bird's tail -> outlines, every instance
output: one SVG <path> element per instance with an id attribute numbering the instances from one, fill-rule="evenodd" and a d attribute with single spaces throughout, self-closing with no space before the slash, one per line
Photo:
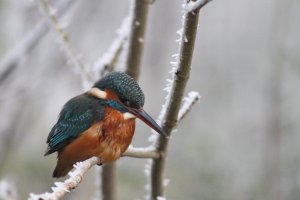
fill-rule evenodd
<path id="1" fill-rule="evenodd" d="M 59 178 L 67 175 L 67 174 L 73 167 L 73 163 L 67 162 L 62 159 L 58 159 L 57 165 L 56 166 L 53 172 L 52 176 L 55 178 Z"/>

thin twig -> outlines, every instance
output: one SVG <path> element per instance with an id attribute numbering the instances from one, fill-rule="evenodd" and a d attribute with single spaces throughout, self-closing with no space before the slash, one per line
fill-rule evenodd
<path id="1" fill-rule="evenodd" d="M 100 163 L 100 159 L 97 157 L 93 157 L 81 162 L 79 162 L 74 165 L 75 169 L 74 171 L 68 173 L 70 177 L 63 182 L 56 182 L 54 187 L 51 188 L 53 192 L 40 194 L 38 195 L 31 193 L 29 198 L 27 199 L 30 200 L 54 200 L 61 199 L 68 193 L 78 186 L 81 181 L 82 180 L 85 173 L 93 166 L 99 163 Z"/>
<path id="2" fill-rule="evenodd" d="M 187 8 L 186 11 L 189 12 L 197 12 L 204 6 L 211 1 L 213 0 L 198 0 L 196 1 L 191 1 L 187 4 Z"/>
<path id="3" fill-rule="evenodd" d="M 182 120 L 188 113 L 194 105 L 198 102 L 200 98 L 200 94 L 198 92 L 192 91 L 193 92 L 189 92 L 187 97 L 184 98 L 184 100 L 183 104 L 180 109 L 178 115 L 178 120 L 177 124 L 179 124 Z"/>
<path id="4" fill-rule="evenodd" d="M 53 8 L 49 5 L 48 0 L 39 0 L 41 7 L 42 7 L 45 14 L 55 29 L 58 35 L 62 42 L 64 49 L 68 56 L 75 66 L 77 66 L 81 71 L 83 76 L 81 77 L 83 78 L 90 82 L 94 81 L 93 77 L 92 76 L 86 66 L 81 59 L 79 54 L 77 50 L 72 43 L 68 34 L 64 29 L 59 23 L 58 19 L 54 13 Z"/>

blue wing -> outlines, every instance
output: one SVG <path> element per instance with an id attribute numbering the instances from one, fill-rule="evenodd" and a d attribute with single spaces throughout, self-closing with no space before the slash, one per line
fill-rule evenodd
<path id="1" fill-rule="evenodd" d="M 104 100 L 94 98 L 86 94 L 84 94 L 73 98 L 66 103 L 60 113 L 59 118 L 57 122 L 52 129 L 47 139 L 48 147 L 46 151 L 45 155 L 48 155 L 63 148 L 68 144 L 75 139 L 80 136 L 80 134 L 86 130 L 91 127 L 94 122 L 99 121 L 103 119 L 105 114 L 104 111 L 104 107 L 105 103 Z"/>

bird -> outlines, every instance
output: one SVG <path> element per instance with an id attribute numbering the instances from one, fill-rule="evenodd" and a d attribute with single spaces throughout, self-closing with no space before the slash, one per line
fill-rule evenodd
<path id="1" fill-rule="evenodd" d="M 66 176 L 76 162 L 83 161 L 91 157 L 96 156 L 100 158 L 99 166 L 106 163 L 110 163 L 121 157 L 131 143 L 135 129 L 135 119 L 138 118 L 162 136 L 167 137 L 166 133 L 163 130 L 147 112 L 143 109 L 145 98 L 143 91 L 135 80 L 130 76 L 123 72 L 114 71 L 109 73 L 93 85 L 88 91 L 73 98 L 66 102 L 60 113 L 57 121 L 51 130 L 47 138 L 46 142 L 48 146 L 44 156 L 57 152 L 57 163 L 52 175 L 55 179 Z"/>

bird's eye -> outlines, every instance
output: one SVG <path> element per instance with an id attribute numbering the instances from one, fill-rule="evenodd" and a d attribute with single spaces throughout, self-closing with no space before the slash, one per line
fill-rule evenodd
<path id="1" fill-rule="evenodd" d="M 128 101 L 130 100 L 124 99 L 120 99 L 123 104 L 127 106 L 131 106 L 130 102 Z"/>
<path id="2" fill-rule="evenodd" d="M 126 106 L 130 106 L 130 102 L 127 100 L 125 100 L 124 103 Z"/>

